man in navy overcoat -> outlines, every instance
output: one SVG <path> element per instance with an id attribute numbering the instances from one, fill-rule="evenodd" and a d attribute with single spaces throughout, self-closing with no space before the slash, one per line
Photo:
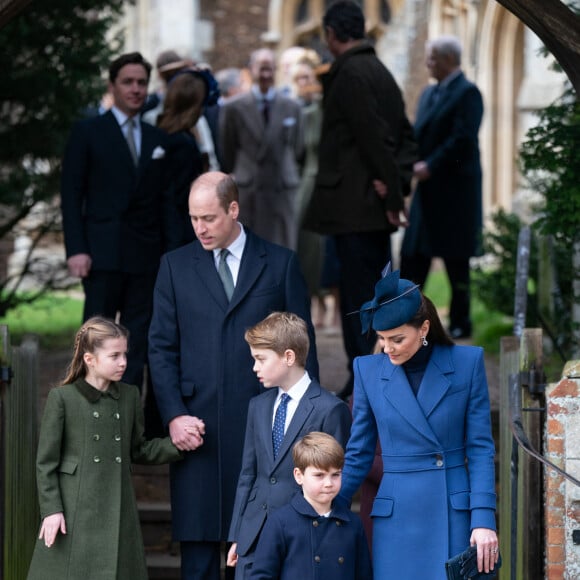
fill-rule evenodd
<path id="1" fill-rule="evenodd" d="M 189 200 L 189 211 L 197 240 L 165 255 L 162 259 L 155 290 L 153 316 L 149 336 L 149 356 L 156 397 L 162 417 L 176 446 L 188 452 L 180 466 L 171 469 L 171 491 L 173 536 L 181 542 L 182 579 L 219 580 L 220 543 L 227 539 L 240 467 L 249 400 L 263 390 L 254 373 L 250 350 L 244 340 L 244 331 L 275 311 L 291 311 L 308 322 L 311 346 L 306 368 L 312 377 L 319 376 L 310 313 L 310 299 L 294 252 L 267 242 L 245 228 L 237 221 L 239 211 L 237 187 L 231 177 L 217 171 L 201 175 L 193 184 Z M 234 287 L 229 301 L 218 268 L 223 273 L 221 252 L 224 248 L 230 250 L 225 259 Z"/>
<path id="2" fill-rule="evenodd" d="M 419 147 L 420 160 L 413 167 L 418 183 L 411 206 L 409 227 L 405 233 L 402 249 L 401 276 L 423 285 L 429 272 L 432 257 L 443 257 L 452 293 L 449 313 L 449 331 L 453 339 L 469 337 L 471 333 L 469 257 L 481 254 L 480 242 L 482 223 L 482 211 L 481 172 L 478 133 L 483 113 L 483 101 L 479 90 L 473 83 L 467 80 L 461 70 L 461 46 L 455 37 L 440 37 L 427 45 L 427 68 L 438 83 L 427 87 L 420 97 L 415 125 L 415 134 Z"/>

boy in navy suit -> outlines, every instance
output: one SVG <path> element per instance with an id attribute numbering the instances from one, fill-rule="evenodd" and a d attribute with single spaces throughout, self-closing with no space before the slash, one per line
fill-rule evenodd
<path id="1" fill-rule="evenodd" d="M 232 544 L 228 554 L 227 565 L 236 567 L 235 580 L 247 579 L 251 571 L 255 547 L 264 523 L 271 512 L 286 504 L 300 490 L 293 476 L 292 445 L 307 433 L 321 431 L 331 434 L 344 446 L 349 438 L 351 419 L 348 407 L 340 399 L 328 392 L 309 376 L 305 369 L 309 340 L 306 323 L 294 313 L 274 312 L 244 333 L 255 362 L 253 369 L 262 384 L 268 391 L 252 399 L 249 405 L 241 472 L 239 477 L 229 537 Z"/>
<path id="2" fill-rule="evenodd" d="M 318 578 L 331 578 L 335 580 L 372 580 L 372 570 L 368 546 L 360 518 L 351 512 L 344 500 L 336 498 L 341 486 L 341 471 L 344 464 L 344 451 L 338 442 L 326 433 L 312 432 L 301 439 L 294 447 L 293 452 L 295 481 L 302 487 L 302 494 L 296 494 L 289 504 L 276 511 L 266 523 L 257 545 L 250 580 L 314 580 Z"/>

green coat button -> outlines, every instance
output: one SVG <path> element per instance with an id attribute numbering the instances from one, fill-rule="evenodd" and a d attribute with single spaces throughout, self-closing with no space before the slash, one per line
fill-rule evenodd
<path id="1" fill-rule="evenodd" d="M 100 416 L 100 415 L 98 411 L 94 411 L 93 413 L 93 417 L 98 419 Z"/>
<path id="2" fill-rule="evenodd" d="M 100 463 L 100 461 L 101 461 L 99 456 L 94 456 L 93 462 L 94 461 L 96 463 Z"/>

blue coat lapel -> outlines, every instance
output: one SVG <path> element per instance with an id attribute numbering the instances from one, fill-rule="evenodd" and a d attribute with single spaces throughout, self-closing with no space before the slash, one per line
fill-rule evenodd
<path id="1" fill-rule="evenodd" d="M 440 349 L 435 346 L 424 375 L 417 399 L 427 419 L 445 396 L 451 384 L 451 382 L 446 375 L 455 371 L 448 350 Z"/>
<path id="2" fill-rule="evenodd" d="M 390 364 L 386 356 L 381 371 L 381 376 L 384 385 L 383 390 L 383 394 L 392 406 L 410 426 L 421 434 L 425 438 L 439 446 L 437 438 L 430 426 L 424 412 L 412 390 L 402 367 Z"/>

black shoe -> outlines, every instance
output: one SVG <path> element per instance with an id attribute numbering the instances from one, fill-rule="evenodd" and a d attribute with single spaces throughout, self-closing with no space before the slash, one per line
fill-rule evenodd
<path id="1" fill-rule="evenodd" d="M 449 333 L 450 337 L 454 340 L 462 339 L 466 339 L 471 337 L 471 328 L 455 327 L 449 328 Z"/>

